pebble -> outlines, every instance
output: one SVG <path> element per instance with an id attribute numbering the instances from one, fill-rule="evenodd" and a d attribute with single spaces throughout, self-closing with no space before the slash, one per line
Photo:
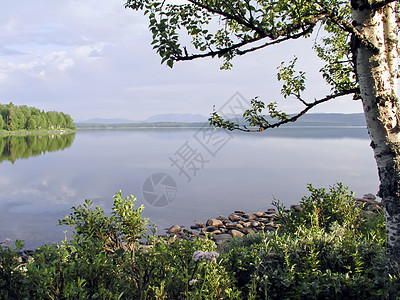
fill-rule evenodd
<path id="1" fill-rule="evenodd" d="M 171 234 L 172 233 L 176 233 L 181 231 L 183 229 L 178 225 L 174 225 L 172 226 L 168 229 L 167 233 Z"/>
<path id="2" fill-rule="evenodd" d="M 245 235 L 245 234 L 240 231 L 233 229 L 235 230 L 231 230 L 230 233 L 232 237 L 241 237 Z"/>
<path id="3" fill-rule="evenodd" d="M 208 221 L 207 219 L 206 225 L 208 226 L 212 226 L 217 227 L 223 225 L 222 221 L 217 219 L 209 219 Z"/>
<path id="4" fill-rule="evenodd" d="M 235 214 L 231 214 L 229 217 L 229 220 L 233 222 L 236 222 L 242 219 L 239 215 Z"/>
<path id="5" fill-rule="evenodd" d="M 205 235 L 212 233 L 212 238 L 218 246 L 232 237 L 241 237 L 247 234 L 251 234 L 264 231 L 275 231 L 280 225 L 277 219 L 276 209 L 270 208 L 263 212 L 249 213 L 247 214 L 243 211 L 237 210 L 230 214 L 228 218 L 221 216 L 207 220 L 206 224 L 201 222 L 197 222 L 190 226 L 190 228 L 197 231 L 188 230 L 176 225 L 173 226 L 166 232 L 178 234 L 178 238 L 184 238 L 189 239 L 194 236 L 199 236 L 205 238 Z M 366 213 L 372 213 L 382 209 L 382 204 L 375 201 L 376 197 L 372 194 L 367 194 L 362 198 L 356 198 L 354 199 L 363 209 Z M 290 208 L 300 212 L 302 208 L 300 205 L 291 205 Z"/>

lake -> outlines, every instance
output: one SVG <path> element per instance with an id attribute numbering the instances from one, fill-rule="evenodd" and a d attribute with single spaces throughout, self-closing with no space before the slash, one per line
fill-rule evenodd
<path id="1" fill-rule="evenodd" d="M 227 216 L 236 209 L 251 212 L 262 211 L 272 207 L 271 203 L 274 198 L 279 200 L 286 206 L 298 203 L 301 197 L 308 194 L 307 184 L 311 183 L 315 187 L 327 187 L 341 181 L 359 197 L 367 193 L 377 194 L 379 183 L 374 159 L 366 128 L 315 128 L 287 127 L 256 134 L 196 128 L 176 129 L 139 129 L 123 131 L 79 131 L 74 135 L 21 138 L 0 137 L 0 241 L 6 238 L 24 240 L 26 248 L 33 248 L 45 243 L 59 242 L 65 238 L 64 231 L 72 232 L 71 228 L 57 225 L 59 220 L 69 213 L 71 207 L 83 203 L 84 199 L 90 199 L 109 213 L 113 203 L 113 195 L 120 189 L 125 197 L 131 194 L 138 198 L 137 205 L 145 204 L 143 215 L 158 225 L 160 233 L 173 224 L 189 226 L 195 221 L 205 221 L 209 218 L 221 215 Z"/>

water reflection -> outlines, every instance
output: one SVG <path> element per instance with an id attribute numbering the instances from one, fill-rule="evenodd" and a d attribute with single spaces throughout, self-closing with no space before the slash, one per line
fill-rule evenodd
<path id="1" fill-rule="evenodd" d="M 341 181 L 359 196 L 368 193 L 376 193 L 379 185 L 376 168 L 366 128 L 284 128 L 259 134 L 233 133 L 233 137 L 214 157 L 205 150 L 195 138 L 199 129 L 149 129 L 125 131 L 81 131 L 69 137 L 42 137 L 40 142 L 54 143 L 60 139 L 71 140 L 57 147 L 33 151 L 35 140 L 20 148 L 17 142 L 11 143 L 12 147 L 39 154 L 52 149 L 60 150 L 72 144 L 69 149 L 24 159 L 22 154 L 14 154 L 14 164 L 9 153 L 0 165 L 0 240 L 7 238 L 25 240 L 26 247 L 33 248 L 47 242 L 58 242 L 64 239 L 63 230 L 72 231 L 56 224 L 70 212 L 72 207 L 80 204 L 86 199 L 90 199 L 110 213 L 115 192 L 122 189 L 124 197 L 132 194 L 138 198 L 137 205 L 145 204 L 144 216 L 150 218 L 164 234 L 164 229 L 174 224 L 190 226 L 194 220 L 205 222 L 209 217 L 226 216 L 235 209 L 255 212 L 270 208 L 273 198 L 279 198 L 284 205 L 297 204 L 301 197 L 307 194 L 306 183 L 311 183 L 316 187 L 325 187 Z M 165 207 L 153 207 L 145 201 L 142 191 L 146 178 L 159 171 L 171 175 L 176 181 L 178 188 L 177 196 L 171 204 Z M 179 169 L 171 164 L 170 158 L 186 143 L 204 155 L 205 163 L 203 168 L 192 174 L 192 181 L 187 183 L 187 178 L 179 173 Z"/>
<path id="2" fill-rule="evenodd" d="M 53 152 L 66 149 L 71 146 L 75 138 L 75 133 L 68 133 L 66 134 L 52 134 L 30 135 L 20 136 L 22 135 L 9 135 L 0 137 L 0 163 L 4 161 L 10 161 L 14 164 L 17 159 L 25 159 L 34 156 L 38 156 L 48 152 Z"/>

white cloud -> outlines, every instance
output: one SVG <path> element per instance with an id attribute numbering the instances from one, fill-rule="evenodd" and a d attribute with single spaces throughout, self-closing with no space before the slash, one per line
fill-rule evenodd
<path id="1" fill-rule="evenodd" d="M 27 0 L 16 1 L 6 0 L 0 4 L 0 75 L 0 101 L 9 102 L 11 98 L 14 103 L 38 107 L 42 109 L 64 111 L 79 119 L 86 119 L 94 117 L 124 117 L 138 119 L 144 119 L 156 113 L 169 112 L 183 113 L 187 112 L 208 114 L 214 105 L 222 105 L 234 93 L 238 91 L 248 97 L 260 96 L 261 99 L 275 101 L 280 98 L 279 85 L 276 81 L 276 67 L 283 59 L 291 59 L 295 53 L 299 54 L 310 79 L 308 94 L 313 97 L 324 95 L 325 91 L 316 76 L 311 75 L 316 68 L 316 60 L 309 55 L 309 44 L 296 40 L 296 47 L 283 45 L 238 58 L 234 61 L 235 66 L 232 71 L 219 71 L 220 61 L 208 59 L 177 64 L 172 71 L 164 65 L 160 65 L 160 59 L 150 46 L 151 34 L 147 28 L 147 19 L 138 12 L 124 8 L 124 1 L 94 0 L 71 0 L 61 1 L 39 0 L 35 1 Z M 361 106 L 350 101 L 344 105 L 339 101 L 329 105 L 329 111 L 361 111 Z M 295 109 L 291 101 L 282 101 L 283 108 Z M 320 109 L 328 109 L 327 105 Z"/>

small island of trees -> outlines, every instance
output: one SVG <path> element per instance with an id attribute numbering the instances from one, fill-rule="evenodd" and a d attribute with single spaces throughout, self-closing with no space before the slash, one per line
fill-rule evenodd
<path id="1" fill-rule="evenodd" d="M 70 130 L 75 130 L 75 126 L 71 116 L 62 112 L 50 111 L 46 112 L 34 107 L 29 107 L 25 105 L 17 106 L 11 102 L 8 104 L 0 104 L 0 131 L 38 130 L 42 131 L 45 130 L 59 130 L 63 129 Z"/>

